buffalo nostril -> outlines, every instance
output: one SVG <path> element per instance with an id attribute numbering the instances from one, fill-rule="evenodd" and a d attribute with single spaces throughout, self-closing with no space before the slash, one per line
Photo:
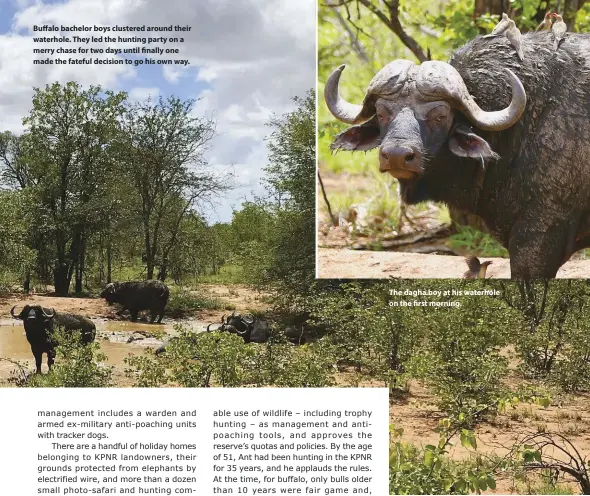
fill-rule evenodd
<path id="1" fill-rule="evenodd" d="M 406 164 L 408 162 L 413 162 L 416 157 L 415 153 L 411 153 L 407 155 L 406 154 L 405 160 Z"/>

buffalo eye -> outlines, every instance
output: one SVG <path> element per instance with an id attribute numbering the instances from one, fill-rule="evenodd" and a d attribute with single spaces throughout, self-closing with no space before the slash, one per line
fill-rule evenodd
<path id="1" fill-rule="evenodd" d="M 438 116 L 435 120 L 435 122 L 440 123 L 444 122 L 446 118 L 444 115 L 442 115 Z"/>

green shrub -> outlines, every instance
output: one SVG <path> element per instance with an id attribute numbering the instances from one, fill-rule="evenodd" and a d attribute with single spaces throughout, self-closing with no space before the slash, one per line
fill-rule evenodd
<path id="1" fill-rule="evenodd" d="M 94 342 L 86 345 L 82 344 L 80 335 L 76 332 L 72 333 L 57 329 L 53 334 L 59 344 L 56 348 L 56 356 L 55 363 L 48 374 L 30 374 L 23 380 L 17 381 L 17 385 L 23 387 L 112 387 L 112 368 L 104 364 L 107 358 L 100 350 L 98 343 Z"/>
<path id="2" fill-rule="evenodd" d="M 154 387 L 170 384 L 188 387 L 237 387 L 251 385 L 259 387 L 268 386 L 291 387 L 324 387 L 333 385 L 334 359 L 328 344 L 319 342 L 303 346 L 296 346 L 287 342 L 281 332 L 276 332 L 267 343 L 259 344 L 253 343 L 245 344 L 241 337 L 224 332 L 211 332 L 195 333 L 178 325 L 179 335 L 170 340 L 165 353 L 158 356 L 134 356 L 126 359 L 128 375 L 136 378 L 136 385 L 140 387 Z"/>
<path id="3" fill-rule="evenodd" d="M 457 225 L 456 227 L 458 232 L 450 236 L 448 243 L 452 249 L 463 251 L 483 257 L 499 257 L 508 258 L 508 251 L 497 241 L 489 234 L 480 231 L 470 226 L 463 226 Z"/>

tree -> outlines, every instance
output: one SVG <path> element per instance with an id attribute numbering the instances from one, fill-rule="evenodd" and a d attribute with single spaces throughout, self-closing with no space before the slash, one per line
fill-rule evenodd
<path id="1" fill-rule="evenodd" d="M 281 202 L 274 204 L 276 223 L 271 261 L 266 275 L 288 300 L 296 295 L 303 298 L 311 293 L 315 272 L 315 114 L 315 92 L 311 89 L 304 98 L 295 98 L 296 110 L 270 122 L 273 131 L 268 139 L 268 146 L 270 151 L 269 164 L 265 169 L 266 179 L 275 198 L 281 198 Z"/>
<path id="2" fill-rule="evenodd" d="M 35 88 L 32 111 L 22 122 L 29 127 L 26 157 L 23 162 L 17 161 L 13 171 L 14 179 L 31 188 L 37 201 L 37 214 L 46 236 L 53 246 L 53 275 L 56 294 L 67 295 L 72 277 L 75 273 L 76 291 L 81 292 L 87 241 L 95 228 L 101 224 L 104 212 L 110 208 L 103 200 L 104 194 L 113 178 L 114 162 L 110 145 L 119 132 L 118 120 L 123 110 L 122 104 L 126 93 L 103 92 L 99 86 L 92 86 L 85 91 L 74 81 L 62 86 L 58 82 L 41 89 Z"/>
<path id="3" fill-rule="evenodd" d="M 155 103 L 150 100 L 129 105 L 123 121 L 123 127 L 126 137 L 121 144 L 121 154 L 135 194 L 138 199 L 138 216 L 141 221 L 144 241 L 144 254 L 148 280 L 154 278 L 154 268 L 159 268 L 158 278 L 165 281 L 170 261 L 168 256 L 177 241 L 181 223 L 186 214 L 199 203 L 212 201 L 221 193 L 229 189 L 228 176 L 218 175 L 206 170 L 205 152 L 209 143 L 215 134 L 215 123 L 211 120 L 192 116 L 194 100 L 182 101 L 174 96 L 165 100 L 161 98 Z"/>

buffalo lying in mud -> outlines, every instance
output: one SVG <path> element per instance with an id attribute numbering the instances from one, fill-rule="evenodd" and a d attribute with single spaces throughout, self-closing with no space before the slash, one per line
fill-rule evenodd
<path id="1" fill-rule="evenodd" d="M 16 305 L 11 309 L 11 315 L 16 319 L 23 320 L 25 333 L 35 359 L 37 373 L 41 374 L 42 355 L 46 352 L 48 366 L 50 370 L 56 357 L 55 348 L 58 344 L 52 334 L 56 326 L 67 332 L 80 332 L 82 343 L 87 344 L 95 340 L 96 332 L 95 324 L 89 319 L 79 315 L 57 312 L 38 305 L 25 305 L 22 311 L 18 315 L 14 313 Z"/>
<path id="2" fill-rule="evenodd" d="M 245 342 L 263 343 L 269 340 L 272 330 L 269 321 L 263 318 L 250 316 L 243 316 L 234 312 L 228 318 L 222 317 L 220 326 L 213 330 L 229 332 L 241 336 Z M 294 344 L 304 344 L 313 339 L 308 323 L 309 315 L 304 316 L 300 315 L 295 318 L 284 327 L 284 335 L 288 341 Z M 206 331 L 210 331 L 213 324 L 209 324 Z"/>
<path id="3" fill-rule="evenodd" d="M 362 150 L 379 149 L 379 169 L 399 179 L 402 198 L 409 205 L 428 200 L 438 201 L 480 216 L 493 234 L 509 251 L 512 278 L 552 278 L 573 253 L 590 245 L 590 34 L 567 34 L 558 51 L 553 51 L 553 37 L 549 31 L 522 35 L 523 62 L 504 36 L 479 37 L 469 42 L 452 56 L 449 62 L 428 61 L 418 65 L 406 60 L 397 60 L 385 66 L 371 81 L 362 105 L 350 104 L 339 95 L 338 86 L 344 65 L 335 70 L 326 83 L 325 97 L 328 108 L 338 120 L 355 125 L 339 134 L 332 145 L 333 150 Z"/>
<path id="4" fill-rule="evenodd" d="M 268 341 L 270 330 L 270 326 L 268 321 L 264 319 L 254 317 L 250 315 L 243 316 L 234 312 L 228 317 L 222 316 L 221 323 L 214 331 L 218 331 L 227 332 L 238 335 L 247 343 L 253 342 L 258 343 L 262 343 Z M 211 328 L 214 324 L 209 324 L 206 331 L 210 332 Z"/>
<path id="5" fill-rule="evenodd" d="M 125 310 L 129 310 L 132 321 L 136 321 L 139 312 L 143 310 L 150 310 L 151 314 L 150 322 L 153 323 L 158 318 L 157 322 L 161 323 L 169 297 L 169 289 L 162 281 L 153 280 L 139 282 L 109 283 L 102 292 L 100 296 L 105 299 L 110 304 L 118 303 L 123 307 L 118 314 L 122 314 Z"/>
<path id="6" fill-rule="evenodd" d="M 249 315 L 243 316 L 234 312 L 230 316 L 221 318 L 221 323 L 215 323 L 209 324 L 206 329 L 208 333 L 216 331 L 227 332 L 238 335 L 243 339 L 245 343 L 264 343 L 268 341 L 272 332 L 272 328 L 269 320 L 262 318 Z M 284 335 L 288 341 L 294 344 L 304 344 L 312 340 L 319 335 L 319 331 L 323 332 L 325 329 L 321 326 L 311 327 L 308 322 L 309 314 L 300 314 L 296 316 L 285 326 Z M 155 354 L 158 355 L 165 353 L 169 342 L 179 338 L 173 336 L 170 341 L 163 344 L 155 350 Z"/>

